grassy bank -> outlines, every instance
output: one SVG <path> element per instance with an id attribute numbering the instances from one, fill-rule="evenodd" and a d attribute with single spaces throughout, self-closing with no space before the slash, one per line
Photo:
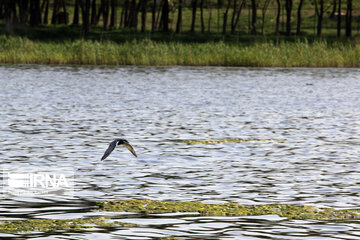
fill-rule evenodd
<path id="1" fill-rule="evenodd" d="M 175 65 L 208 66 L 238 66 L 261 67 L 360 67 L 360 46 L 348 43 L 328 43 L 324 41 L 309 43 L 307 41 L 285 42 L 278 44 L 263 42 L 244 45 L 233 43 L 218 42 L 198 43 L 162 42 L 147 40 L 134 40 L 118 43 L 111 41 L 98 41 L 77 39 L 72 41 L 68 40 L 57 42 L 52 41 L 48 42 L 37 40 L 31 40 L 25 37 L 10 37 L 3 35 L 0 38 L 0 63 L 23 64 L 79 64 L 102 65 Z"/>

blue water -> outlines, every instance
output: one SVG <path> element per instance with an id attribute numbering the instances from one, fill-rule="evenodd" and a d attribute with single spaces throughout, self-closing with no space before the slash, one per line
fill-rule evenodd
<path id="1" fill-rule="evenodd" d="M 58 232 L 42 233 L 0 234 L 0 237 L 51 239 L 153 239 L 159 237 L 174 236 L 184 239 L 360 239 L 359 220 L 339 221 L 290 220 L 273 215 L 252 217 L 202 217 L 190 214 L 171 214 L 147 216 L 93 211 L 95 202 L 112 199 L 139 199 L 191 201 L 196 200 L 212 203 L 237 202 L 243 204 L 267 204 L 271 203 L 300 204 L 341 209 L 359 208 L 360 192 L 360 69 L 303 69 L 198 67 L 82 67 L 21 65 L 0 67 L 0 107 L 1 167 L 10 166 L 14 168 L 45 167 L 49 169 L 72 168 L 75 174 L 74 194 L 62 196 L 36 196 L 28 197 L 3 195 L 0 204 L 0 219 L 55 218 L 70 218 L 96 216 L 115 218 L 125 222 L 138 223 L 140 227 L 127 227 L 112 229 L 95 229 L 87 232 L 71 233 Z M 98 161 L 114 137 L 124 137 L 133 145 L 139 157 L 135 158 L 125 149 L 116 149 L 104 162 Z M 248 141 L 240 143 L 190 144 L 179 141 L 189 139 L 213 140 L 226 138 L 266 139 L 270 141 Z"/>

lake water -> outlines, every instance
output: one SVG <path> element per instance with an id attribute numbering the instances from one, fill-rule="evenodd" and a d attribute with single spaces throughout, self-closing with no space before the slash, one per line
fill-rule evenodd
<path id="1" fill-rule="evenodd" d="M 212 203 L 237 202 L 243 204 L 268 204 L 273 203 L 300 204 L 341 209 L 360 207 L 360 69 L 298 69 L 199 67 L 81 67 L 24 65 L 24 66 L 0 66 L 0 107 L 1 167 L 10 166 L 15 168 L 42 167 L 55 170 L 59 168 L 73 168 L 75 172 L 75 196 L 54 197 L 38 196 L 29 197 L 4 195 L 0 202 L 0 219 L 53 218 L 73 218 L 85 216 L 109 216 L 126 222 L 139 223 L 139 227 L 118 228 L 111 230 L 100 229 L 87 232 L 71 233 L 54 233 L 0 234 L 0 237 L 51 239 L 151 239 L 159 237 L 172 236 L 188 239 L 360 239 L 360 220 L 338 221 L 290 220 L 274 216 L 240 217 L 205 217 L 172 214 L 145 216 L 90 211 L 95 202 L 113 199 L 196 200 Z M 135 158 L 125 149 L 118 148 L 103 162 L 98 161 L 114 137 L 124 137 L 133 145 L 139 157 Z M 216 140 L 229 138 L 266 139 L 270 141 L 250 141 L 239 143 L 189 144 L 178 140 Z"/>

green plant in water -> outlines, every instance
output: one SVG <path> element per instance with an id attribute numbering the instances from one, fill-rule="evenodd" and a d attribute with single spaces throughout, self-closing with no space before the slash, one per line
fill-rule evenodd
<path id="1" fill-rule="evenodd" d="M 273 139 L 266 139 L 250 138 L 246 139 L 240 138 L 232 138 L 234 139 L 229 139 L 211 140 L 179 140 L 182 142 L 189 144 L 210 144 L 229 143 L 237 143 L 253 141 L 277 141 L 282 142 L 285 140 Z"/>
<path id="2" fill-rule="evenodd" d="M 161 237 L 163 238 L 159 238 L 159 240 L 181 240 L 179 238 L 173 237 Z"/>
<path id="3" fill-rule="evenodd" d="M 256 205 L 241 205 L 237 203 L 215 204 L 206 204 L 197 201 L 191 202 L 160 201 L 146 200 L 115 200 L 113 201 L 107 201 L 98 203 L 99 209 L 103 211 L 126 212 L 132 212 L 146 214 L 168 213 L 185 212 L 191 213 L 196 212 L 203 216 L 248 216 L 271 215 L 277 215 L 281 217 L 285 217 L 291 219 L 305 219 L 328 220 L 360 219 L 360 209 L 346 210 L 336 210 L 332 208 L 317 208 L 313 206 L 282 204 Z"/>
<path id="4" fill-rule="evenodd" d="M 0 221 L 0 232 L 5 233 L 31 232 L 36 231 L 45 232 L 49 231 L 62 230 L 78 231 L 87 229 L 92 228 L 99 227 L 103 228 L 121 226 L 125 227 L 138 226 L 135 224 L 125 223 L 117 221 L 112 222 L 108 222 L 106 218 L 101 217 L 99 218 L 92 218 L 70 219 L 39 219 L 17 220 L 4 220 Z"/>

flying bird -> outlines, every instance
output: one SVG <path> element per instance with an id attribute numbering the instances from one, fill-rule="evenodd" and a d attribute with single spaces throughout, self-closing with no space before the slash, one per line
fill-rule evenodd
<path id="1" fill-rule="evenodd" d="M 118 138 L 120 139 L 116 139 L 109 144 L 109 146 L 105 152 L 101 159 L 102 160 L 106 159 L 116 147 L 117 146 L 122 145 L 128 149 L 136 158 L 138 156 L 133 148 L 126 139 L 124 139 Z"/>

